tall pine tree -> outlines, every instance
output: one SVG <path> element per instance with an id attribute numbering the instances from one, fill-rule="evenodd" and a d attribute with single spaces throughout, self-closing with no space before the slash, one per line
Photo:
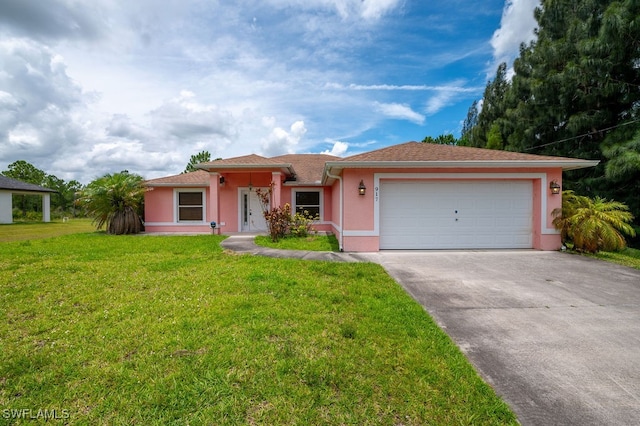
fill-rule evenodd
<path id="1" fill-rule="evenodd" d="M 538 25 L 536 40 L 527 45 L 521 46 L 520 55 L 514 62 L 514 77 L 501 86 L 499 77 L 503 70 L 503 64 L 498 69 L 496 79 L 487 85 L 476 124 L 468 132 L 473 136 L 474 146 L 484 146 L 490 129 L 493 140 L 498 140 L 498 128 L 506 149 L 549 155 L 567 156 L 601 160 L 599 167 L 565 173 L 564 187 L 584 195 L 614 198 L 629 205 L 637 218 L 640 214 L 640 0 L 543 0 L 541 7 L 534 12 Z M 475 138 L 483 139 L 480 145 Z"/>

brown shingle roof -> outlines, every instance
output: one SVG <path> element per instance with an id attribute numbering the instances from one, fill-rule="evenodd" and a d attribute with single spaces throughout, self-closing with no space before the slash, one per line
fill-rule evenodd
<path id="1" fill-rule="evenodd" d="M 573 160 L 568 158 L 537 155 L 506 151 L 467 147 L 435 144 L 416 142 L 409 142 L 392 146 L 344 158 L 343 161 L 347 162 L 404 161 L 523 161 Z"/>
<path id="2" fill-rule="evenodd" d="M 198 165 L 199 168 L 211 171 L 222 171 L 236 169 L 278 169 L 285 173 L 289 181 L 297 185 L 308 184 L 317 184 L 321 181 L 326 161 L 339 160 L 341 158 L 323 154 L 289 154 L 268 158 L 253 154 L 245 156 L 237 157 L 209 162 Z M 290 179 L 295 176 L 295 180 Z"/>
<path id="3" fill-rule="evenodd" d="M 409 142 L 343 158 L 322 154 L 290 154 L 269 158 L 254 154 L 209 162 L 198 165 L 202 170 L 190 173 L 149 180 L 144 183 L 148 186 L 209 186 L 209 171 L 217 172 L 240 170 L 281 170 L 288 179 L 290 185 L 318 185 L 328 178 L 324 172 L 342 169 L 346 167 L 357 168 L 368 167 L 392 168 L 457 167 L 535 167 L 548 166 L 559 167 L 566 170 L 595 166 L 598 162 L 594 161 L 562 157 L 545 156 L 505 151 L 415 142 Z"/>
<path id="4" fill-rule="evenodd" d="M 233 167 L 242 166 L 262 166 L 276 164 L 277 162 L 272 161 L 272 159 L 264 157 L 254 154 L 243 156 L 217 160 L 200 164 L 197 166 L 206 169 L 214 169 L 218 167 L 233 166 Z"/>
<path id="5" fill-rule="evenodd" d="M 144 182 L 145 186 L 209 186 L 209 179 L 210 181 L 209 173 L 203 170 L 200 170 L 192 172 L 186 173 L 148 180 Z"/>
<path id="6" fill-rule="evenodd" d="M 322 180 L 324 168 L 327 161 L 337 161 L 341 158 L 324 154 L 288 154 L 272 158 L 275 160 L 291 164 L 296 176 L 295 185 L 310 184 L 319 184 Z"/>

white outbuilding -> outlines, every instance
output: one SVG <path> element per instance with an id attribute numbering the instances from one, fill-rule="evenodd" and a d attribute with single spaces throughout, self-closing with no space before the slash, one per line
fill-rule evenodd
<path id="1" fill-rule="evenodd" d="M 13 223 L 12 212 L 12 198 L 13 194 L 42 195 L 42 204 L 43 222 L 50 222 L 50 194 L 57 191 L 37 185 L 25 182 L 0 175 L 0 224 Z"/>

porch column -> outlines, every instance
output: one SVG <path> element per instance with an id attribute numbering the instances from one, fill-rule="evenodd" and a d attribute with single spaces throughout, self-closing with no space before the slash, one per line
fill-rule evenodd
<path id="1" fill-rule="evenodd" d="M 281 207 L 281 195 L 282 181 L 281 177 L 282 173 L 280 172 L 272 172 L 273 191 L 272 194 L 272 207 Z"/>
<path id="2" fill-rule="evenodd" d="M 210 173 L 209 193 L 208 196 L 209 197 L 207 219 L 209 222 L 214 221 L 218 224 L 218 230 L 219 228 L 220 219 L 219 216 L 219 181 L 220 177 L 219 173 Z"/>
<path id="3" fill-rule="evenodd" d="M 9 191 L 0 190 L 0 224 L 8 223 L 6 224 L 12 223 L 12 193 Z"/>
<path id="4" fill-rule="evenodd" d="M 43 193 L 42 198 L 42 206 L 43 218 L 43 222 L 50 222 L 51 219 L 50 214 L 50 194 L 48 193 Z"/>

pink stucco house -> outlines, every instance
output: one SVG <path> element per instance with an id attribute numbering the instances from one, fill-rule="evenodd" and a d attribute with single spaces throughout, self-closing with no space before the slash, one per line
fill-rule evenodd
<path id="1" fill-rule="evenodd" d="M 266 225 L 256 192 L 257 188 L 267 188 L 273 183 L 272 206 L 290 203 L 293 209 L 318 214 L 320 219 L 314 228 L 335 233 L 344 251 L 377 251 L 383 249 L 462 249 L 529 248 L 554 251 L 561 246 L 560 236 L 553 227 L 551 212 L 561 206 L 562 171 L 596 166 L 597 161 L 414 142 L 410 142 L 344 158 L 320 154 L 291 154 L 268 158 L 252 155 L 201 163 L 198 171 L 146 181 L 145 224 L 147 232 L 211 232 L 210 222 L 216 222 L 216 233 L 251 233 L 265 231 Z"/>

